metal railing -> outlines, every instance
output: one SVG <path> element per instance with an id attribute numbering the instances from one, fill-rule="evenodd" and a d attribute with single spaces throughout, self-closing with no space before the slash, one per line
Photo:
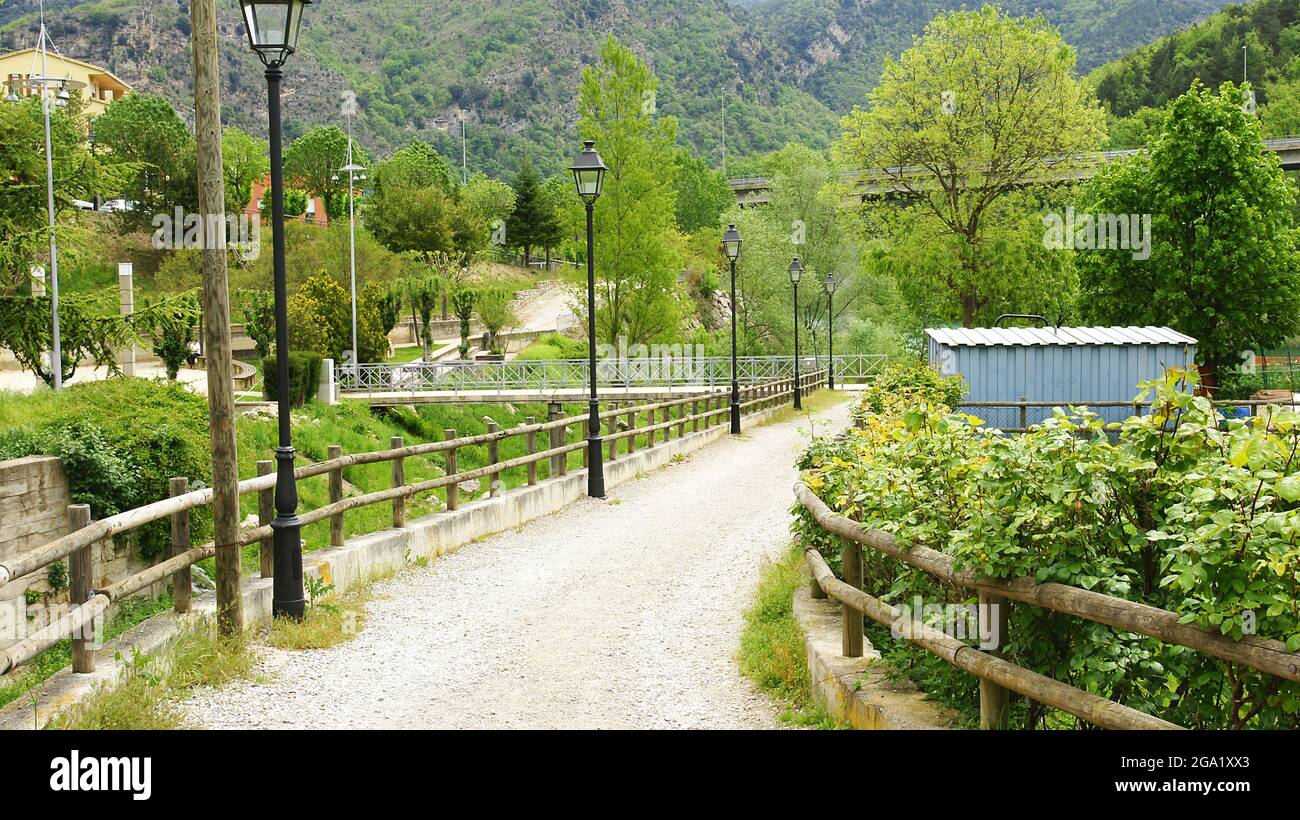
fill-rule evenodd
<path id="1" fill-rule="evenodd" d="M 342 393 L 398 393 L 581 389 L 589 384 L 589 363 L 584 359 L 490 362 L 416 362 L 405 364 L 336 364 L 336 381 Z M 729 357 L 666 357 L 642 359 L 610 359 L 597 361 L 597 385 L 614 388 L 662 388 L 685 387 L 715 388 L 731 384 L 731 361 Z M 737 361 L 737 380 L 742 384 L 755 384 L 794 377 L 795 358 L 786 356 L 740 357 Z M 843 355 L 830 361 L 837 384 L 867 381 L 882 372 L 888 359 L 881 355 Z M 806 374 L 828 367 L 827 357 L 802 357 L 800 372 Z"/>

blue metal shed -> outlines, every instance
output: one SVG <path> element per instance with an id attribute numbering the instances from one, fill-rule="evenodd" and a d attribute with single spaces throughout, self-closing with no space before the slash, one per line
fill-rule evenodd
<path id="1" fill-rule="evenodd" d="M 1197 340 L 1166 327 L 1049 327 L 1033 328 L 928 329 L 930 364 L 946 375 L 963 375 L 971 402 L 1053 402 L 1061 405 L 1132 401 L 1139 383 L 1159 377 L 1167 367 L 1191 367 L 1195 361 Z M 969 411 L 997 427 L 1018 426 L 1018 409 L 973 408 Z M 1096 412 L 1108 421 L 1121 421 L 1133 413 L 1127 408 L 1096 408 Z M 1029 408 L 1028 420 L 1032 425 L 1051 415 L 1051 408 Z"/>

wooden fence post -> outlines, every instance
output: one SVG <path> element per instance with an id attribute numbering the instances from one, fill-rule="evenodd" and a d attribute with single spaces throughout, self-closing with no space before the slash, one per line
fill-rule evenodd
<path id="1" fill-rule="evenodd" d="M 584 418 L 581 424 L 582 436 L 582 441 L 585 442 L 590 438 L 590 422 L 589 418 Z M 584 469 L 589 467 L 589 456 L 590 446 L 585 446 L 581 449 L 582 457 L 582 466 Z"/>
<path id="2" fill-rule="evenodd" d="M 683 403 L 677 405 L 678 413 L 678 439 L 683 438 L 685 434 L 686 405 Z"/>
<path id="3" fill-rule="evenodd" d="M 488 475 L 489 483 L 489 498 L 497 498 L 501 492 L 501 475 L 500 471 L 494 471 Z M 488 453 L 489 465 L 495 465 L 499 463 L 499 441 L 494 439 L 488 443 Z M 499 428 L 497 423 L 493 421 L 488 423 L 487 428 L 488 434 L 496 434 Z"/>
<path id="4" fill-rule="evenodd" d="M 811 577 L 810 580 L 810 594 L 813 599 L 826 599 L 828 596 L 815 577 Z"/>
<path id="5" fill-rule="evenodd" d="M 626 418 L 628 427 L 628 430 L 633 432 L 628 439 L 628 454 L 635 453 L 636 445 L 637 413 L 633 410 L 627 414 Z"/>
<path id="6" fill-rule="evenodd" d="M 549 431 L 549 449 L 557 449 L 567 443 L 567 428 L 556 427 Z M 554 477 L 565 474 L 564 466 L 567 461 L 567 454 L 563 456 L 554 456 L 550 458 L 549 477 Z M 557 421 L 563 417 L 563 410 L 562 405 L 556 402 L 550 402 L 548 406 L 548 422 Z"/>
<path id="7" fill-rule="evenodd" d="M 616 460 L 618 455 L 618 439 L 611 437 L 618 433 L 617 420 L 616 414 L 609 417 L 609 434 L 610 436 L 608 444 L 608 461 L 612 462 Z"/>
<path id="8" fill-rule="evenodd" d="M 401 529 L 406 527 L 406 501 L 405 497 L 394 498 L 392 507 L 393 515 L 393 527 Z M 392 461 L 392 480 L 394 488 L 405 486 L 404 465 L 404 459 L 398 457 Z M 390 448 L 396 450 L 404 447 L 404 437 L 397 436 L 390 439 Z"/>
<path id="9" fill-rule="evenodd" d="M 445 461 L 445 475 L 449 477 L 455 476 L 457 472 L 457 466 L 456 447 L 446 450 Z M 455 511 L 458 507 L 458 482 L 453 480 L 447 487 L 447 511 Z M 444 441 L 452 441 L 456 439 L 456 431 L 452 429 L 444 429 Z"/>
<path id="10" fill-rule="evenodd" d="M 269 526 L 275 517 L 274 506 L 274 486 L 259 492 L 259 527 Z M 270 536 L 259 541 L 260 574 L 262 578 L 273 578 L 273 540 Z M 257 462 L 257 472 L 259 476 L 271 475 L 275 470 L 275 463 L 270 460 L 262 460 Z"/>
<path id="11" fill-rule="evenodd" d="M 1019 426 L 1022 431 L 1028 429 L 1028 414 L 1027 399 L 1024 395 L 1020 397 L 1019 418 Z"/>
<path id="12" fill-rule="evenodd" d="M 330 546 L 343 546 L 345 542 L 344 514 L 340 512 L 330 515 Z M 343 500 L 343 476 L 341 468 L 336 468 L 329 471 L 329 500 L 331 504 Z M 330 445 L 327 449 L 327 459 L 332 461 L 342 456 L 342 448 L 338 445 Z"/>
<path id="13" fill-rule="evenodd" d="M 997 657 L 1003 657 L 1002 648 L 1006 645 L 1009 619 L 1009 602 L 1003 597 L 981 591 L 978 596 L 979 610 L 977 615 L 982 649 Z M 1005 729 L 1009 727 L 1010 709 L 1010 690 L 981 678 L 980 683 L 980 729 Z M 994 642 L 994 647 L 983 649 Z"/>
<path id="14" fill-rule="evenodd" d="M 191 548 L 191 520 L 190 511 L 186 510 L 172 514 L 171 519 L 171 555 L 176 556 L 186 552 Z M 192 598 L 192 569 L 188 566 L 177 571 L 172 575 L 173 595 L 173 608 L 176 613 L 187 613 L 191 610 Z M 189 480 L 184 477 L 175 477 L 169 480 L 170 497 L 182 496 L 189 491 Z"/>
<path id="15" fill-rule="evenodd" d="M 90 598 L 93 585 L 93 550 L 95 545 L 91 544 L 74 552 L 68 558 L 68 575 L 70 603 L 73 608 L 83 606 Z M 87 627 L 94 633 L 93 621 L 86 625 L 72 637 L 73 671 L 79 673 L 91 673 L 95 671 L 96 661 L 93 649 L 94 639 L 87 640 L 85 636 Z M 69 505 L 68 512 L 71 531 L 81 530 L 91 524 L 91 510 L 88 504 Z"/>
<path id="16" fill-rule="evenodd" d="M 853 658 L 862 657 L 864 648 L 864 616 L 847 605 L 842 605 L 842 654 L 846 657 Z M 863 583 L 862 553 L 861 546 L 855 542 L 842 541 L 842 569 L 845 583 L 857 589 L 862 589 Z"/>
<path id="17" fill-rule="evenodd" d="M 526 436 L 526 440 L 527 454 L 531 456 L 537 453 L 536 444 L 536 431 L 530 429 Z M 529 486 L 537 485 L 537 461 L 532 461 L 527 466 L 527 482 Z M 525 424 L 530 428 L 536 425 L 535 417 L 530 416 L 525 418 Z"/>
<path id="18" fill-rule="evenodd" d="M 700 430 L 699 407 L 700 403 L 698 399 L 692 400 L 691 409 L 693 432 L 698 433 Z"/>

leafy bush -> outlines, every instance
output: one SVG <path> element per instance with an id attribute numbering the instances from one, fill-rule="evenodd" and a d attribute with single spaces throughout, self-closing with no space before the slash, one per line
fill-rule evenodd
<path id="1" fill-rule="evenodd" d="M 311 351 L 292 351 L 288 354 L 289 366 L 289 400 L 291 406 L 301 406 L 316 396 L 320 381 L 322 358 L 318 353 Z M 269 401 L 278 401 L 278 361 L 276 356 L 268 356 L 262 360 L 263 386 L 264 397 Z"/>
<path id="2" fill-rule="evenodd" d="M 954 556 L 957 568 L 994 578 L 1027 577 L 1071 585 L 1181 613 L 1183 620 L 1239 640 L 1247 632 L 1286 642 L 1289 651 L 1300 650 L 1300 608 L 1295 593 L 1300 574 L 1300 466 L 1293 461 L 1300 444 L 1300 413 L 1279 411 L 1261 418 L 1225 421 L 1207 400 L 1177 389 L 1180 379 L 1196 380 L 1196 373 L 1172 369 L 1163 379 L 1141 386 L 1156 392 L 1154 413 L 1110 425 L 1083 409 L 1062 410 L 1023 436 L 1005 436 L 982 429 L 978 419 L 921 401 L 862 417 L 862 426 L 838 441 L 819 443 L 804 456 L 805 480 L 832 508 L 868 527 L 892 532 L 904 546 L 924 545 Z M 1300 686 L 1193 651 L 1030 606 L 1011 605 L 1008 655 L 1021 666 L 1184 725 L 1203 728 L 1300 728 Z M 865 561 L 870 590 L 906 604 L 919 595 L 926 603 L 963 604 L 970 591 L 946 587 L 920 571 L 867 549 Z M 894 649 L 935 690 L 975 698 L 976 689 L 942 661 Z M 1014 717 L 1022 725 L 1069 726 L 1074 719 L 1021 702 Z M 797 529 L 828 553 L 837 547 L 805 516 Z"/>
<path id="3" fill-rule="evenodd" d="M 961 376 L 944 377 L 920 361 L 915 362 L 891 364 L 862 391 L 855 410 L 855 417 L 861 418 L 865 414 L 880 414 L 893 407 L 922 403 L 954 409 L 959 405 L 966 392 Z"/>
<path id="4" fill-rule="evenodd" d="M 117 379 L 70 386 L 59 392 L 40 392 L 30 396 L 0 395 L 0 460 L 40 454 L 62 458 L 74 502 L 90 504 L 95 520 L 168 497 L 170 477 L 185 476 L 195 480 L 209 480 L 211 469 L 206 400 L 177 384 L 145 379 Z M 137 542 L 141 556 L 149 560 L 165 553 L 170 541 L 169 524 L 166 520 L 152 523 L 138 531 Z M 195 543 L 207 538 L 211 530 L 210 510 L 194 510 L 193 523 Z"/>

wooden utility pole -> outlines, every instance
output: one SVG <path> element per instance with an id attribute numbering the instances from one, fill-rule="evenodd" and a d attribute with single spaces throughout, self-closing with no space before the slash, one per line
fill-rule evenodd
<path id="1" fill-rule="evenodd" d="M 240 529 L 232 351 L 229 323 L 229 307 L 221 117 L 219 88 L 220 72 L 217 44 L 216 0 L 190 0 L 193 57 L 199 206 L 203 230 L 202 270 L 203 278 L 202 299 L 204 350 L 207 366 L 216 554 L 218 627 L 224 636 L 239 635 L 243 627 L 240 568 L 241 564 Z"/>

